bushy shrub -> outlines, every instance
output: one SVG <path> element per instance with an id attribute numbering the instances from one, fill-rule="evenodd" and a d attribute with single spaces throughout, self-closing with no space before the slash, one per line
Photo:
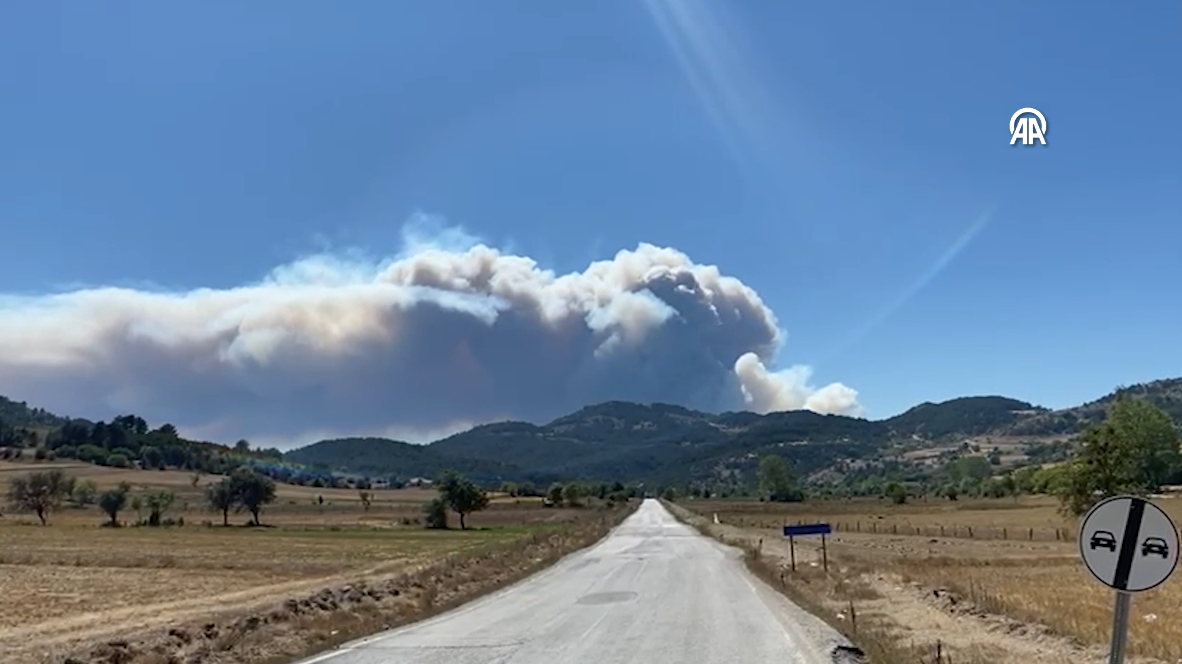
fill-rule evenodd
<path id="1" fill-rule="evenodd" d="M 105 461 L 105 465 L 116 468 L 127 468 L 131 466 L 129 458 L 122 454 L 110 454 Z"/>
<path id="2" fill-rule="evenodd" d="M 448 506 L 445 500 L 439 497 L 433 499 L 424 506 L 424 520 L 426 528 L 433 529 L 448 529 Z"/>
<path id="3" fill-rule="evenodd" d="M 97 463 L 105 459 L 107 454 L 104 448 L 91 444 L 85 444 L 77 448 L 76 458 L 83 461 Z"/>
<path id="4" fill-rule="evenodd" d="M 74 483 L 71 491 L 70 500 L 77 508 L 82 508 L 94 503 L 97 492 L 97 485 L 91 480 L 82 480 Z"/>

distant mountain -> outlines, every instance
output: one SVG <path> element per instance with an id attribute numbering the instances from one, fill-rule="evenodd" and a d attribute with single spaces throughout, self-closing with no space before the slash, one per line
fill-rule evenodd
<path id="1" fill-rule="evenodd" d="M 434 470 L 449 466 L 485 481 L 520 480 L 547 482 L 553 479 L 634 480 L 658 483 L 698 479 L 719 482 L 750 480 L 759 456 L 771 452 L 786 456 L 802 476 L 839 464 L 878 457 L 893 447 L 989 436 L 1043 437 L 1079 433 L 1090 423 L 1102 419 L 1105 409 L 1119 394 L 1146 397 L 1182 422 L 1182 378 L 1125 388 L 1081 407 L 1054 411 L 1022 401 L 999 396 L 965 397 L 938 403 L 924 403 L 886 420 L 874 421 L 802 411 L 781 412 L 762 415 L 746 412 L 709 414 L 670 404 L 640 404 L 616 401 L 592 405 L 543 425 L 512 421 L 482 425 L 424 446 L 364 443 L 343 447 L 339 441 L 326 441 L 286 454 L 288 460 L 336 468 L 361 469 L 405 476 L 431 476 Z"/>
<path id="2" fill-rule="evenodd" d="M 681 481 L 689 477 L 744 475 L 759 455 L 773 449 L 791 459 L 799 472 L 812 472 L 844 458 L 859 458 L 889 442 L 888 428 L 877 422 L 798 410 L 762 416 L 750 413 L 705 414 L 674 405 L 609 402 L 587 407 L 541 426 L 517 421 L 482 425 L 422 447 L 378 439 L 321 442 L 286 454 L 286 460 L 357 472 L 363 467 L 380 474 L 433 476 L 431 471 L 449 466 L 484 482 L 529 480 L 538 484 L 563 479 L 666 481 Z"/>
<path id="3" fill-rule="evenodd" d="M 1029 403 L 999 396 L 957 398 L 937 404 L 928 402 L 918 405 L 899 415 L 885 420 L 885 424 L 898 436 L 915 436 L 935 440 L 955 435 L 966 436 L 978 435 L 1012 426 L 1035 415 L 1047 413 L 1047 409 L 1035 406 Z"/>
<path id="4" fill-rule="evenodd" d="M 520 422 L 508 422 L 483 425 L 433 443 L 430 447 L 450 456 L 497 460 L 521 467 L 536 468 L 558 474 L 577 472 L 578 468 L 608 463 L 621 456 L 643 457 L 647 450 L 678 445 L 687 440 L 699 445 L 723 440 L 727 437 L 714 424 L 710 415 L 667 404 L 644 405 L 617 401 L 590 406 L 541 426 Z"/>

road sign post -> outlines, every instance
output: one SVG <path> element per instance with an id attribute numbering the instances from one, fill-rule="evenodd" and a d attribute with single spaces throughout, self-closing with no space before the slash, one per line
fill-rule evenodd
<path id="1" fill-rule="evenodd" d="M 1179 539 L 1177 529 L 1166 513 L 1153 503 L 1136 496 L 1115 496 L 1097 503 L 1084 517 L 1078 534 L 1081 557 L 1090 573 L 1100 582 L 1116 591 L 1109 664 L 1123 664 L 1127 647 L 1128 623 L 1132 594 L 1158 587 L 1172 575 L 1178 563 Z"/>
<path id="2" fill-rule="evenodd" d="M 825 535 L 832 533 L 831 525 L 827 523 L 819 523 L 821 524 L 783 525 L 783 533 L 788 538 L 790 546 L 790 557 L 792 570 L 795 571 L 795 560 L 794 537 L 798 536 L 817 535 L 821 536 L 822 551 L 824 570 L 828 572 L 828 565 Z"/>
<path id="3" fill-rule="evenodd" d="M 827 573 L 828 569 L 827 553 L 826 542 L 826 538 L 825 534 L 821 534 L 821 545 L 823 560 L 823 568 Z"/>
<path id="4" fill-rule="evenodd" d="M 1131 593 L 1117 590 L 1116 594 L 1111 646 L 1109 660 L 1109 664 L 1123 664 L 1126 650 L 1128 629 L 1128 621 L 1131 603 Z"/>

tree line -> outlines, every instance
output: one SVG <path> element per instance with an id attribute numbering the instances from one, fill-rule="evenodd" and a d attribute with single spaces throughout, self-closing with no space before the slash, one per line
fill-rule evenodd
<path id="1" fill-rule="evenodd" d="M 31 449 L 36 460 L 72 459 L 108 467 L 165 470 L 185 470 L 200 474 L 229 475 L 238 467 L 249 467 L 282 483 L 323 488 L 347 488 L 370 489 L 371 481 L 367 478 L 345 478 L 326 470 L 285 462 L 281 451 L 274 448 L 254 449 L 245 438 L 230 446 L 186 439 L 180 436 L 175 426 L 167 423 L 152 430 L 144 419 L 135 415 L 123 415 L 106 422 L 89 423 L 83 420 L 70 420 L 41 436 L 33 429 L 8 425 L 0 419 L 0 460 L 26 457 Z M 389 481 L 390 488 L 402 488 L 403 482 Z"/>
<path id="2" fill-rule="evenodd" d="M 635 482 L 626 485 L 618 481 L 612 482 L 553 482 L 544 491 L 531 482 L 506 482 L 501 484 L 500 491 L 512 497 L 540 497 L 545 499 L 547 504 L 557 506 L 566 505 L 578 507 L 583 499 L 592 497 L 609 502 L 622 502 L 642 495 L 642 484 Z"/>
<path id="3" fill-rule="evenodd" d="M 176 494 L 166 490 L 134 492 L 128 483 L 100 492 L 92 480 L 74 478 L 57 468 L 16 477 L 11 481 L 7 498 L 11 509 L 34 513 L 43 525 L 48 525 L 49 516 L 69 503 L 78 508 L 96 504 L 109 517 L 105 525 L 116 527 L 120 525 L 119 514 L 131 509 L 136 511 L 147 510 L 148 517 L 136 520 L 137 525 L 152 526 L 183 525 L 183 520 L 166 519 L 167 510 L 175 503 Z M 203 493 L 206 506 L 223 517 L 222 526 L 228 526 L 230 511 L 246 511 L 252 515 L 248 525 L 261 525 L 261 510 L 276 500 L 276 484 L 273 479 L 248 467 L 239 467 L 230 474 L 206 486 Z M 460 529 L 468 529 L 467 518 L 473 513 L 486 509 L 490 503 L 489 493 L 476 483 L 453 471 L 447 471 L 435 484 L 438 496 L 423 506 L 426 527 L 432 529 L 448 529 L 450 513 L 458 514 Z M 572 482 L 552 485 L 543 497 L 549 506 L 583 507 L 589 498 L 599 498 L 610 506 L 642 495 L 640 485 L 625 486 L 618 482 L 611 484 L 588 484 Z M 533 496 L 529 487 L 502 486 L 510 496 Z M 362 489 L 358 496 L 367 511 L 373 495 Z"/>
<path id="4" fill-rule="evenodd" d="M 445 529 L 449 527 L 448 516 L 451 511 L 458 515 L 461 530 L 467 529 L 467 518 L 470 514 L 486 509 L 491 501 L 488 492 L 479 485 L 455 471 L 446 471 L 436 483 L 438 496 L 423 506 L 425 526 L 430 529 Z M 629 498 L 643 496 L 641 485 L 637 484 L 626 486 L 619 482 L 609 483 L 553 483 L 544 493 L 531 483 L 503 483 L 500 491 L 511 497 L 542 497 L 545 505 L 551 507 L 563 506 L 576 508 L 585 506 L 587 499 L 596 498 L 610 505 L 627 502 Z"/>
<path id="5" fill-rule="evenodd" d="M 122 482 L 116 487 L 100 493 L 92 480 L 79 480 L 59 469 L 50 469 L 16 477 L 11 480 L 7 495 L 8 504 L 13 510 L 35 513 L 42 525 L 47 525 L 50 514 L 60 510 L 67 502 L 80 509 L 95 503 L 108 517 L 107 525 L 115 527 L 121 525 L 117 515 L 129 509 L 136 511 L 138 516 L 143 510 L 147 510 L 147 518 L 137 520 L 137 524 L 153 527 L 169 525 L 183 525 L 183 518 L 175 520 L 167 519 L 165 515 L 175 502 L 176 493 L 164 490 L 133 491 L 130 483 Z M 264 506 L 275 501 L 276 485 L 272 479 L 247 467 L 239 467 L 230 475 L 206 487 L 204 495 L 207 506 L 223 514 L 223 525 L 229 525 L 229 511 L 242 510 L 251 513 L 250 525 L 261 525 L 260 516 Z"/>
<path id="6" fill-rule="evenodd" d="M 248 441 L 240 440 L 233 446 L 190 440 L 180 437 L 175 426 L 167 423 L 152 430 L 143 418 L 135 415 L 122 415 L 109 422 L 102 421 L 91 423 L 81 420 L 71 420 L 51 431 L 42 438 L 33 430 L 0 423 L 0 446 L 8 450 L 0 453 L 9 456 L 22 448 L 34 448 L 36 458 L 70 458 L 112 467 L 155 469 L 185 469 L 213 474 L 227 474 L 237 467 L 252 462 L 279 461 L 283 454 L 277 449 L 252 449 Z"/>

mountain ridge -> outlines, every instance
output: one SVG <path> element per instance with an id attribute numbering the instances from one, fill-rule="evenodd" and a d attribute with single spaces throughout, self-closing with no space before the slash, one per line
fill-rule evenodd
<path id="1" fill-rule="evenodd" d="M 1024 401 L 996 395 L 959 397 L 936 403 L 925 402 L 881 421 L 802 411 L 784 411 L 761 415 L 744 411 L 709 414 L 672 404 L 613 401 L 592 404 L 543 424 L 512 421 L 483 424 L 425 445 L 442 456 L 466 465 L 478 461 L 503 463 L 503 475 L 476 474 L 480 480 L 637 479 L 656 482 L 717 481 L 750 476 L 753 459 L 769 451 L 787 456 L 802 475 L 815 472 L 835 464 L 883 455 L 888 449 L 979 437 L 1028 437 L 1032 441 L 1075 435 L 1103 416 L 1106 406 L 1120 396 L 1145 397 L 1182 422 L 1182 377 L 1124 387 L 1093 401 L 1071 408 L 1053 410 Z M 319 462 L 351 470 L 348 457 L 323 450 L 318 451 Z M 310 458 L 307 451 L 333 442 L 323 441 L 286 453 L 285 459 L 301 463 Z"/>
<path id="2" fill-rule="evenodd" d="M 906 451 L 974 438 L 1026 439 L 1032 443 L 1054 439 L 1057 445 L 1103 418 L 1107 406 L 1121 396 L 1146 398 L 1182 422 L 1182 378 L 1168 378 L 1125 387 L 1075 407 L 1054 410 L 998 395 L 959 397 L 936 403 L 926 401 L 890 418 L 872 420 L 798 410 L 759 414 L 743 411 L 705 413 L 674 404 L 613 401 L 592 404 L 543 424 L 509 420 L 484 424 L 424 445 L 373 437 L 326 439 L 282 454 L 283 460 L 328 471 L 403 478 L 436 476 L 445 469 L 455 469 L 483 482 L 520 481 L 547 482 L 572 479 L 671 482 L 704 481 L 739 484 L 751 478 L 755 459 L 768 453 L 784 455 L 802 475 L 876 459 L 901 456 Z M 15 432 L 22 427 L 47 431 L 86 421 L 62 417 L 0 396 L 0 440 L 19 442 Z"/>

